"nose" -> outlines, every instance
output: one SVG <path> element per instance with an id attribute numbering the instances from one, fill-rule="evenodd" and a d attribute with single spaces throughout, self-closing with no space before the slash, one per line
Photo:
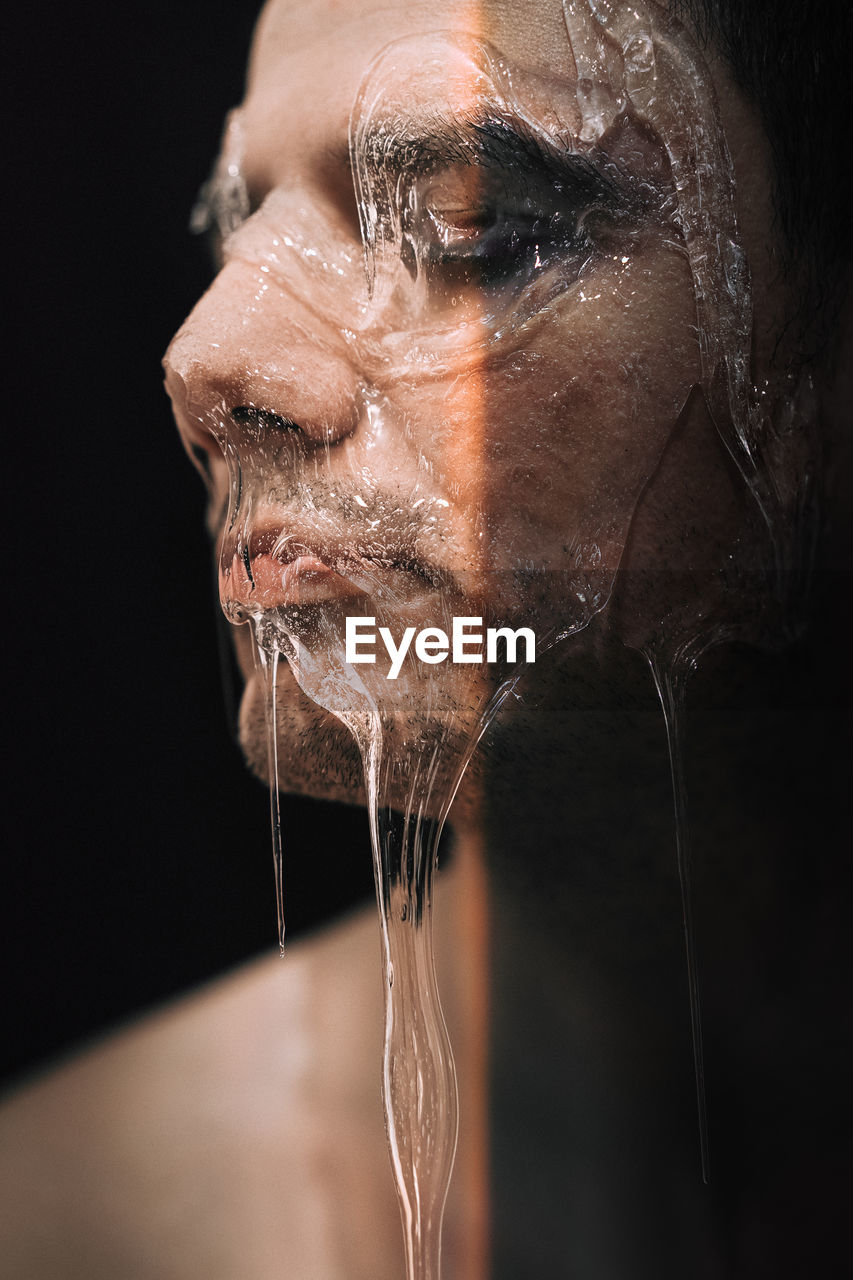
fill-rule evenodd
<path id="1" fill-rule="evenodd" d="M 164 358 L 165 383 L 184 442 L 218 455 L 216 440 L 224 430 L 234 434 L 258 421 L 298 437 L 305 447 L 326 447 L 351 435 L 357 427 L 361 411 L 360 378 L 339 330 L 330 319 L 320 318 L 291 294 L 276 290 L 259 269 L 238 261 L 227 264 L 172 340 Z"/>

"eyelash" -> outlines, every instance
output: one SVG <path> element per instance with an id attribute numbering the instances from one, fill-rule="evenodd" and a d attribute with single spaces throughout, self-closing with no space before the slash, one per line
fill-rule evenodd
<path id="1" fill-rule="evenodd" d="M 490 287 L 497 287 L 509 283 L 511 279 L 552 264 L 558 258 L 587 256 L 592 247 L 590 238 L 578 224 L 555 212 L 548 217 L 541 213 L 531 214 L 505 207 L 497 207 L 487 211 L 480 211 L 482 230 L 477 236 L 455 239 L 440 236 L 428 245 L 426 256 L 428 270 L 454 269 L 469 277 L 465 282 Z"/>
<path id="2" fill-rule="evenodd" d="M 498 289 L 513 283 L 523 286 L 535 272 L 557 264 L 570 265 L 577 276 L 596 248 L 597 232 L 589 223 L 598 215 L 610 222 L 619 212 L 619 202 L 611 192 L 591 189 L 586 176 L 576 182 L 537 184 L 540 190 L 517 192 L 507 188 L 493 198 L 485 194 L 477 203 L 443 210 L 430 200 L 429 188 L 423 193 L 414 192 L 413 206 L 404 222 L 403 259 L 414 273 L 416 263 L 433 283 Z"/>

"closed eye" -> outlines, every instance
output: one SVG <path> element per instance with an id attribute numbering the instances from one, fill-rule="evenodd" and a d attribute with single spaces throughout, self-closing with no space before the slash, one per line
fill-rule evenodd
<path id="1" fill-rule="evenodd" d="M 513 172 L 488 166 L 457 164 L 415 184 L 403 222 L 403 256 L 417 266 L 434 288 L 458 289 L 470 286 L 488 291 L 514 285 L 522 287 L 535 275 L 557 267 L 574 278 L 590 258 L 611 239 L 614 229 L 637 225 L 637 211 L 615 183 L 589 165 L 585 157 L 566 157 L 558 180 L 552 173 Z"/>
<path id="2" fill-rule="evenodd" d="M 613 253 L 614 237 L 634 231 L 658 200 L 656 192 L 598 149 L 578 150 L 572 138 L 561 140 L 542 135 L 512 116 L 464 121 L 433 120 L 432 127 L 391 138 L 380 130 L 375 155 L 369 149 L 365 167 L 366 189 L 396 191 L 400 200 L 400 257 L 412 275 L 426 278 L 433 301 L 439 300 L 444 289 L 455 307 L 459 290 L 472 287 L 486 292 L 524 286 L 533 278 L 559 266 L 563 279 L 574 279 L 598 251 Z"/>

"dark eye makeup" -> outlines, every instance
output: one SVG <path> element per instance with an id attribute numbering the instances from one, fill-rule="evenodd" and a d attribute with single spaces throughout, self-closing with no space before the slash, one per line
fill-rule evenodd
<path id="1" fill-rule="evenodd" d="M 653 192 L 600 151 L 579 152 L 566 145 L 541 139 L 528 128 L 503 118 L 463 125 L 454 137 L 425 151 L 418 166 L 407 166 L 411 179 L 403 222 L 404 260 L 419 265 L 431 283 L 456 288 L 470 286 L 487 290 L 515 284 L 521 287 L 534 275 L 556 266 L 576 276 L 596 253 L 610 247 L 619 230 L 634 230 L 651 208 Z"/>

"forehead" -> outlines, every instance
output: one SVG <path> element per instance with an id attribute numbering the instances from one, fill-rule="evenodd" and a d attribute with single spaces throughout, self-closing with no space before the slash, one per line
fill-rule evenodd
<path id="1" fill-rule="evenodd" d="M 338 69 L 351 59 L 357 63 L 372 57 L 386 44 L 405 35 L 443 30 L 472 34 L 496 44 L 507 56 L 536 68 L 548 67 L 556 57 L 569 62 L 561 0 L 428 0 L 409 0 L 405 3 L 384 4 L 377 0 L 270 0 L 263 11 L 257 28 L 250 68 L 250 81 L 262 80 L 284 62 L 292 64 L 309 57 L 330 58 Z"/>
<path id="2" fill-rule="evenodd" d="M 299 165 L 301 158 L 334 149 L 346 138 L 350 112 L 369 63 L 392 41 L 440 31 L 475 37 L 494 46 L 512 67 L 514 76 L 533 85 L 550 86 L 572 82 L 574 68 L 560 0 L 432 0 L 390 4 L 369 0 L 270 0 L 259 19 L 251 54 L 244 117 L 251 169 Z"/>

